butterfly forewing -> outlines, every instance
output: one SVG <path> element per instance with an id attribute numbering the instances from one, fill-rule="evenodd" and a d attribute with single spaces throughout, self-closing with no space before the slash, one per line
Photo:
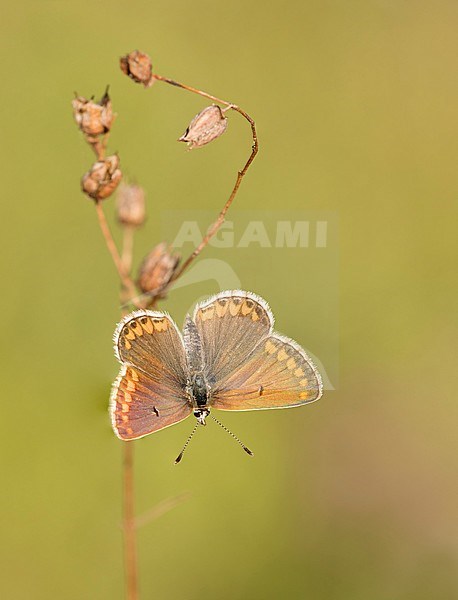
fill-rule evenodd
<path id="1" fill-rule="evenodd" d="M 223 410 L 254 410 L 293 407 L 312 402 L 319 399 L 322 393 L 322 385 L 321 378 L 313 363 L 302 348 L 292 340 L 274 333 L 260 341 L 254 350 L 246 360 L 237 370 L 230 373 L 218 383 L 212 394 L 211 405 L 215 408 Z"/>
<path id="2" fill-rule="evenodd" d="M 116 434 L 123 439 L 134 439 L 176 423 L 188 416 L 192 409 L 185 392 L 187 379 L 185 353 L 181 335 L 172 319 L 164 313 L 148 311 L 138 311 L 128 316 L 119 324 L 115 333 L 115 350 L 119 360 L 123 365 L 120 373 L 112 388 L 111 402 L 112 422 Z"/>
<path id="3" fill-rule="evenodd" d="M 137 311 L 127 317 L 119 324 L 115 334 L 115 348 L 120 362 L 127 362 L 139 368 L 152 377 L 170 385 L 175 383 L 179 386 L 185 385 L 187 371 L 184 347 L 181 334 L 172 319 L 165 313 L 149 311 Z"/>
<path id="4" fill-rule="evenodd" d="M 111 398 L 112 424 L 116 435 L 124 440 L 132 440 L 154 432 L 179 422 L 191 414 L 191 406 L 176 394 L 177 390 L 159 383 L 139 369 L 124 364 L 116 381 L 113 386 Z"/>
<path id="5" fill-rule="evenodd" d="M 266 302 L 254 294 L 242 291 L 230 291 L 220 293 L 209 300 L 197 306 L 193 317 L 202 341 L 205 366 L 207 377 L 212 384 L 220 381 L 238 369 L 246 360 L 261 339 L 271 334 L 273 323 L 273 316 Z"/>

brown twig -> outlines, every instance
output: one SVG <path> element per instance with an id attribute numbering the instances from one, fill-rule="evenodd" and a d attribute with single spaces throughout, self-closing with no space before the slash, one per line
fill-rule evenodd
<path id="1" fill-rule="evenodd" d="M 136 535 L 134 489 L 134 442 L 124 442 L 123 447 L 123 518 L 124 552 L 126 594 L 127 600 L 138 600 L 138 584 Z M 123 273 L 130 278 L 132 266 L 134 233 L 136 229 L 127 225 L 123 225 L 123 243 L 120 261 Z M 119 294 L 122 305 L 134 302 L 134 298 L 129 295 L 129 291 L 124 284 Z M 123 308 L 122 313 L 124 317 L 127 313 L 127 309 Z M 116 265 L 115 259 L 112 252 L 113 259 Z"/>
<path id="2" fill-rule="evenodd" d="M 123 225 L 123 243 L 121 256 L 121 260 L 125 273 L 130 277 L 132 267 L 133 253 L 133 247 L 135 228 L 128 225 Z"/>
<path id="3" fill-rule="evenodd" d="M 124 544 L 124 556 L 126 579 L 126 596 L 128 600 L 138 600 L 136 534 L 134 504 L 134 484 L 133 461 L 134 444 L 126 441 L 123 445 L 123 522 Z M 133 230 L 129 227 L 124 227 L 123 248 L 122 258 L 120 257 L 105 216 L 101 202 L 96 202 L 96 208 L 100 226 L 105 241 L 121 280 L 122 286 L 120 293 L 121 305 L 128 298 L 134 304 L 135 288 L 129 276 L 132 260 Z M 127 310 L 123 309 L 123 315 L 127 314 Z"/>
<path id="4" fill-rule="evenodd" d="M 171 279 L 170 284 L 181 276 L 182 274 L 202 251 L 217 232 L 223 223 L 227 212 L 231 205 L 237 193 L 243 178 L 254 159 L 258 151 L 258 143 L 256 127 L 254 120 L 245 111 L 235 104 L 228 102 L 206 92 L 157 74 L 153 74 L 153 79 L 167 83 L 174 86 L 199 95 L 228 107 L 224 110 L 233 110 L 239 113 L 249 122 L 252 133 L 252 149 L 250 155 L 243 168 L 237 174 L 236 182 L 228 199 L 219 214 L 217 219 L 209 229 L 203 239 L 192 253 L 182 264 Z"/>
<path id="5" fill-rule="evenodd" d="M 123 521 L 124 543 L 124 555 L 126 578 L 126 594 L 127 600 L 137 600 L 138 596 L 137 556 L 136 539 L 136 527 L 134 507 L 134 484 L 133 461 L 134 446 L 133 442 L 125 442 L 123 445 L 124 458 L 123 463 Z"/>
<path id="6" fill-rule="evenodd" d="M 99 223 L 105 242 L 110 253 L 121 280 L 122 284 L 125 289 L 127 294 L 134 304 L 134 300 L 136 293 L 135 286 L 126 270 L 113 238 L 103 210 L 102 202 L 98 201 L 95 204 Z"/>
<path id="7" fill-rule="evenodd" d="M 165 499 L 135 519 L 135 524 L 136 528 L 140 528 L 163 515 L 190 498 L 192 494 L 189 492 L 184 492 L 176 496 Z"/>

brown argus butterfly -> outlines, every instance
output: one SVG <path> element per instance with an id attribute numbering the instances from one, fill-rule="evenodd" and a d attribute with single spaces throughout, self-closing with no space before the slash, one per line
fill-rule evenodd
<path id="1" fill-rule="evenodd" d="M 187 315 L 182 335 L 168 313 L 140 309 L 128 315 L 118 324 L 114 336 L 115 353 L 122 365 L 120 373 L 113 385 L 111 396 L 111 412 L 113 429 L 121 440 L 131 440 L 139 438 L 179 422 L 193 413 L 197 420 L 194 429 L 177 461 L 181 460 L 182 454 L 198 425 L 204 425 L 212 409 L 239 411 L 295 407 L 318 400 L 322 394 L 322 380 L 312 361 L 297 343 L 273 331 L 274 319 L 267 302 L 253 293 L 237 290 L 222 292 L 197 305 L 192 318 Z M 234 436 L 249 454 L 253 454 Z M 213 420 L 226 429 L 218 420 Z"/>

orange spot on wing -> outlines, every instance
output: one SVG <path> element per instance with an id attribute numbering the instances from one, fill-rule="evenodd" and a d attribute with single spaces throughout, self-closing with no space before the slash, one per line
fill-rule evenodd
<path id="1" fill-rule="evenodd" d="M 241 304 L 233 301 L 230 301 L 229 306 L 229 311 L 232 316 L 236 316 L 239 312 L 241 308 Z"/>
<path id="2" fill-rule="evenodd" d="M 295 358 L 290 358 L 287 362 L 287 368 L 290 370 L 294 369 L 296 367 L 296 363 L 294 359 Z"/>
<path id="3" fill-rule="evenodd" d="M 130 377 L 131 377 L 133 381 L 138 382 L 139 380 L 138 374 L 137 373 L 134 369 L 130 368 L 129 371 Z"/>
<path id="4" fill-rule="evenodd" d="M 141 321 L 141 324 L 143 328 L 146 332 L 150 334 L 153 333 L 154 329 L 152 322 L 150 318 L 146 318 Z"/>
<path id="5" fill-rule="evenodd" d="M 277 359 L 280 361 L 286 360 L 288 357 L 288 355 L 284 349 L 282 348 L 279 352 L 277 356 Z"/>
<path id="6" fill-rule="evenodd" d="M 125 338 L 129 339 L 130 340 L 134 340 L 135 338 L 135 334 L 133 330 L 131 329 L 126 328 L 125 331 Z"/>
<path id="7" fill-rule="evenodd" d="M 273 354 L 276 350 L 276 346 L 269 340 L 268 340 L 265 345 L 265 351 L 269 354 Z"/>
<path id="8" fill-rule="evenodd" d="M 166 331 L 166 330 L 168 326 L 168 322 L 166 319 L 162 319 L 160 320 L 155 320 L 154 323 L 153 321 L 155 330 L 159 332 Z"/>
<path id="9" fill-rule="evenodd" d="M 138 321 L 134 323 L 136 324 L 132 326 L 133 330 L 137 336 L 142 336 L 143 334 L 143 330 L 139 322 Z"/>
<path id="10" fill-rule="evenodd" d="M 223 317 L 226 313 L 228 309 L 228 302 L 226 301 L 222 301 L 220 300 L 216 305 L 216 313 L 218 317 Z"/>
<path id="11" fill-rule="evenodd" d="M 211 306 L 207 308 L 202 312 L 202 319 L 203 321 L 210 320 L 214 317 L 215 310 L 215 306 Z"/>
<path id="12" fill-rule="evenodd" d="M 241 312 L 243 316 L 247 316 L 253 309 L 253 307 L 252 303 L 248 303 L 246 300 L 242 305 L 241 310 Z"/>

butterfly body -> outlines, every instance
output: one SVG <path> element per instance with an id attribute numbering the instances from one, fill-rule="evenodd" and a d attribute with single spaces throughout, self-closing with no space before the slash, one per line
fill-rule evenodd
<path id="1" fill-rule="evenodd" d="M 192 406 L 199 407 L 203 407 L 208 403 L 210 395 L 210 387 L 206 379 L 204 358 L 202 342 L 195 324 L 189 315 L 186 318 L 183 333 L 183 340 L 188 368 L 189 372 L 188 377 L 187 390 Z"/>
<path id="2" fill-rule="evenodd" d="M 306 352 L 295 342 L 273 331 L 273 316 L 266 302 L 251 292 L 234 290 L 220 293 L 197 306 L 192 317 L 187 315 L 182 334 L 167 313 L 144 310 L 133 312 L 120 322 L 114 334 L 115 352 L 122 365 L 121 372 L 113 385 L 111 397 L 111 413 L 114 432 L 123 440 L 135 439 L 177 423 L 193 413 L 199 423 L 204 425 L 211 408 L 242 411 L 292 407 L 312 402 L 322 397 L 322 379 Z"/>

